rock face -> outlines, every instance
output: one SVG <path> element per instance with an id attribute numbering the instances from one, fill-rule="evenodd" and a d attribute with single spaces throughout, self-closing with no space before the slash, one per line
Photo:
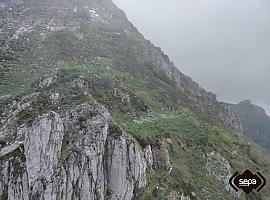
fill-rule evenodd
<path id="1" fill-rule="evenodd" d="M 231 105 L 239 114 L 241 122 L 243 126 L 244 132 L 246 134 L 255 141 L 255 142 L 269 150 L 270 150 L 270 117 L 268 116 L 263 108 L 253 104 L 248 100 L 247 100 L 235 105 Z"/>
<path id="2" fill-rule="evenodd" d="M 222 120 L 225 125 L 230 127 L 236 131 L 240 133 L 242 133 L 243 129 L 241 120 L 239 115 L 234 108 L 227 104 L 221 104 L 222 108 L 222 110 L 220 114 L 220 116 Z"/>
<path id="3" fill-rule="evenodd" d="M 131 199 L 138 194 L 140 190 L 144 189 L 146 185 L 145 173 L 146 169 L 146 162 L 142 156 L 142 152 L 138 148 L 135 143 L 133 143 L 127 135 L 119 135 L 119 132 L 113 128 L 113 134 L 109 138 L 107 142 L 106 151 L 106 155 L 108 155 L 106 162 L 106 171 L 108 172 L 107 179 L 109 195 L 108 196 L 109 199 Z"/>
<path id="4" fill-rule="evenodd" d="M 172 168 L 172 166 L 170 162 L 169 153 L 166 147 L 162 146 L 158 147 L 156 147 L 152 148 L 153 161 L 153 165 L 154 169 L 163 169 L 169 172 L 171 172 Z"/>
<path id="5" fill-rule="evenodd" d="M 0 199 L 18 200 L 39 199 L 51 200 L 66 199 L 74 200 L 98 199 L 131 199 L 141 192 L 140 191 L 146 187 L 146 169 L 147 165 L 142 151 L 138 145 L 127 135 L 120 129 L 111 124 L 110 115 L 104 107 L 97 105 L 81 105 L 71 112 L 65 117 L 60 117 L 56 112 L 51 112 L 38 117 L 30 124 L 25 124 L 18 128 L 17 133 L 21 137 L 16 142 L 6 145 L 1 151 L 1 155 L 0 168 L 1 172 L 0 183 Z"/>

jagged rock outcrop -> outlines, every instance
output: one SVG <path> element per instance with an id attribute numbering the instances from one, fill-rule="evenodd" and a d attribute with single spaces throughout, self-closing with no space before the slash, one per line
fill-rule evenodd
<path id="1" fill-rule="evenodd" d="M 144 152 L 144 154 L 147 166 L 147 170 L 149 171 L 153 170 L 154 161 L 153 160 L 153 155 L 151 145 L 147 145 L 147 147 L 145 147 Z"/>
<path id="2" fill-rule="evenodd" d="M 184 196 L 184 194 L 182 194 L 180 200 L 190 200 L 190 197 L 188 196 Z"/>
<path id="3" fill-rule="evenodd" d="M 141 190 L 146 187 L 146 169 L 147 165 L 144 157 L 143 152 L 133 139 L 124 133 L 120 128 L 116 128 L 111 122 L 110 115 L 104 107 L 97 105 L 89 105 L 85 104 L 77 107 L 65 117 L 61 117 L 58 113 L 52 112 L 39 116 L 30 124 L 25 124 L 17 129 L 17 135 L 20 136 L 11 143 L 7 143 L 1 150 L 0 157 L 1 155 L 0 168 L 1 173 L 0 182 L 0 195 L 1 199 L 17 200 L 40 199 L 50 200 L 67 199 L 73 200 L 78 199 L 84 200 L 89 199 L 131 199 L 140 193 Z"/>
<path id="4" fill-rule="evenodd" d="M 171 172 L 172 168 L 172 166 L 170 162 L 169 153 L 166 147 L 162 146 L 158 146 L 160 147 L 154 147 L 152 148 L 153 162 L 153 168 L 156 169 L 163 169 L 169 172 Z"/>
<path id="5" fill-rule="evenodd" d="M 79 77 L 75 77 L 71 82 L 72 83 L 70 83 L 72 87 L 76 87 L 82 89 L 87 89 L 89 87 L 89 83 L 87 82 L 83 76 L 77 76 Z"/>
<path id="6" fill-rule="evenodd" d="M 144 155 L 147 165 L 147 169 L 148 171 L 155 170 L 161 170 L 159 169 L 165 170 L 169 172 L 171 172 L 172 168 L 172 164 L 171 164 L 168 150 L 165 145 L 161 142 L 162 143 L 157 146 L 155 146 L 147 145 L 144 150 Z"/>
<path id="7" fill-rule="evenodd" d="M 224 189 L 228 192 L 232 194 L 234 196 L 239 198 L 241 194 L 241 191 L 237 192 L 229 185 L 229 180 L 232 176 L 232 173 L 230 172 L 231 168 L 231 166 L 227 160 L 221 155 L 217 152 L 213 151 L 209 153 L 207 153 L 207 163 L 205 167 L 206 170 L 209 175 L 214 177 L 224 185 Z"/>
<path id="8" fill-rule="evenodd" d="M 234 108 L 227 104 L 223 103 L 222 105 L 221 103 L 222 109 L 221 113 L 220 111 L 220 116 L 223 122 L 226 126 L 228 126 L 238 132 L 241 133 L 243 132 L 243 128 L 242 125 L 238 112 Z"/>
<path id="9" fill-rule="evenodd" d="M 55 75 L 48 75 L 44 77 L 40 80 L 38 84 L 40 88 L 44 88 L 48 87 L 52 84 L 54 84 L 57 80 L 58 76 L 54 74 Z"/>

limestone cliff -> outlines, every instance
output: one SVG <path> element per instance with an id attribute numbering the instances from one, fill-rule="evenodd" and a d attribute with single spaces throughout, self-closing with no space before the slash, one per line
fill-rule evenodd
<path id="1" fill-rule="evenodd" d="M 105 108 L 99 105 L 89 105 L 85 104 L 79 106 L 64 117 L 60 117 L 58 113 L 52 112 L 37 117 L 29 124 L 23 124 L 12 132 L 4 127 L 0 131 L 3 142 L 7 139 L 1 134 L 5 132 L 8 137 L 11 133 L 14 137 L 13 142 L 2 144 L 0 155 L 1 159 L 0 164 L 1 175 L 0 180 L 0 195 L 1 199 L 17 200 L 40 199 L 51 200 L 68 199 L 72 200 L 77 199 L 131 199 L 140 193 L 146 186 L 146 163 L 143 152 L 133 139 L 127 135 L 120 129 L 112 124 L 109 113 Z"/>

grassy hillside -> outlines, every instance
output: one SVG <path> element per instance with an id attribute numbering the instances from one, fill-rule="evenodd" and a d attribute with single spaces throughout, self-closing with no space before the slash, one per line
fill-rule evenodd
<path id="1" fill-rule="evenodd" d="M 138 199 L 163 199 L 167 196 L 177 194 L 181 191 L 195 199 L 235 199 L 232 195 L 225 190 L 225 186 L 217 177 L 227 172 L 222 163 L 218 162 L 215 157 L 208 156 L 213 152 L 220 154 L 232 166 L 231 173 L 237 171 L 242 172 L 246 169 L 257 171 L 258 170 L 265 175 L 269 174 L 270 158 L 257 146 L 245 140 L 244 136 L 224 126 L 219 119 L 215 118 L 216 108 L 212 107 L 210 111 L 197 109 L 197 105 L 190 101 L 168 80 L 163 80 L 152 73 L 141 75 L 129 69 L 118 69 L 112 68 L 110 59 L 96 58 L 89 65 L 71 64 L 67 66 L 58 65 L 52 73 L 51 68 L 43 68 L 43 72 L 34 77 L 29 77 L 31 81 L 23 79 L 10 86 L 23 91 L 20 95 L 14 95 L 13 90 L 4 92 L 2 89 L 2 95 L 10 95 L 2 97 L 1 103 L 5 105 L 13 100 L 32 93 L 39 94 L 33 98 L 36 103 L 34 108 L 26 112 L 21 112 L 18 121 L 18 125 L 28 122 L 43 112 L 50 110 L 57 110 L 64 113 L 76 105 L 85 102 L 99 102 L 109 109 L 115 122 L 135 138 L 143 148 L 149 144 L 153 146 L 162 146 L 168 149 L 171 163 L 173 167 L 171 172 L 162 169 L 149 172 L 149 184 L 147 188 Z M 59 77 L 56 82 L 47 88 L 40 88 L 37 84 L 41 77 L 53 73 Z M 90 85 L 83 88 L 72 87 L 70 83 L 79 76 Z M 52 92 L 58 92 L 62 96 L 59 104 L 55 105 L 50 102 L 49 97 Z M 269 190 L 265 188 L 261 194 L 268 195 Z M 8 112 L 3 105 L 1 115 Z M 248 197 L 252 199 L 260 199 L 260 197 Z M 240 199 L 246 199 L 244 193 Z M 10 76 L 17 75 L 12 72 Z M 254 192 L 254 196 L 259 195 Z"/>
<path id="2" fill-rule="evenodd" d="M 169 158 L 171 165 L 169 170 L 161 169 L 152 170 L 148 174 L 148 186 L 137 199 L 143 200 L 172 198 L 180 195 L 189 196 L 193 199 L 230 200 L 235 198 L 230 192 L 227 181 L 223 182 L 223 178 L 236 171 L 242 172 L 248 169 L 261 172 L 270 181 L 270 159 L 269 154 L 224 123 L 220 115 L 223 108 L 217 101 L 214 95 L 205 91 L 197 84 L 177 70 L 162 51 L 144 39 L 126 18 L 123 12 L 119 11 L 111 2 L 105 1 L 89 1 L 89 7 L 94 6 L 100 17 L 93 20 L 83 8 L 75 13 L 72 6 L 65 19 L 73 23 L 63 26 L 61 13 L 54 13 L 54 20 L 60 24 L 46 24 L 52 16 L 40 16 L 36 12 L 26 11 L 25 18 L 38 19 L 45 24 L 31 23 L 31 29 L 14 38 L 21 25 L 25 22 L 23 16 L 18 16 L 17 12 L 1 12 L 0 16 L 6 21 L 1 33 L 0 44 L 0 119 L 13 112 L 12 105 L 14 101 L 33 102 L 31 108 L 20 111 L 14 129 L 24 123 L 29 123 L 38 116 L 49 111 L 55 111 L 64 114 L 79 104 L 87 102 L 93 104 L 97 102 L 104 105 L 111 113 L 115 125 L 120 127 L 135 138 L 142 147 L 150 145 L 154 148 L 159 148 L 168 151 Z M 269 185 L 259 194 L 254 192 L 250 195 L 241 194 L 240 199 L 270 199 L 270 190 Z M 41 82 L 47 78 L 52 78 L 51 84 L 43 88 Z M 56 94 L 58 103 L 52 102 Z M 11 141 L 0 141 L 4 145 Z"/>

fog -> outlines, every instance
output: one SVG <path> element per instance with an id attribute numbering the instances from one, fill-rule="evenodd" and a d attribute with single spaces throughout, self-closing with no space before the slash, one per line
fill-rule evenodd
<path id="1" fill-rule="evenodd" d="M 145 37 L 161 48 L 171 59 L 182 72 L 190 76 L 204 88 L 217 94 L 219 99 L 229 102 L 235 103 L 249 98 L 253 103 L 263 106 L 270 115 L 270 82 L 269 78 L 270 74 L 270 0 L 157 0 L 113 0 L 117 5 L 126 12 L 128 17 Z"/>

